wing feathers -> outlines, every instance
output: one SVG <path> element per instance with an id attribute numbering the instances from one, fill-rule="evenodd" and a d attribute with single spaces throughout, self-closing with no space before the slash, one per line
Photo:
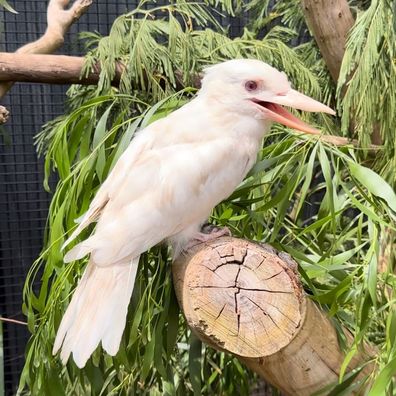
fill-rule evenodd
<path id="1" fill-rule="evenodd" d="M 75 261 L 82 258 L 92 251 L 94 247 L 95 235 L 93 235 L 84 241 L 78 244 L 65 254 L 64 258 L 64 262 L 67 263 L 74 261 Z"/>
<path id="2" fill-rule="evenodd" d="M 90 224 L 98 219 L 102 211 L 108 202 L 110 200 L 106 194 L 106 198 L 98 200 L 99 197 L 95 197 L 91 204 L 89 209 L 85 214 L 77 219 L 79 224 L 68 239 L 65 242 L 62 246 L 62 250 L 76 238 L 80 233 L 84 229 Z"/>

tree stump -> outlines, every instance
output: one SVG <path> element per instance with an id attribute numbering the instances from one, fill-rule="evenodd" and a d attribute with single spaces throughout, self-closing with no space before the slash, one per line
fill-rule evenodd
<path id="1" fill-rule="evenodd" d="M 270 383 L 289 395 L 309 395 L 329 384 L 337 381 L 344 356 L 339 346 L 336 332 L 329 318 L 310 300 L 305 296 L 297 271 L 297 264 L 286 253 L 278 253 L 269 246 L 230 237 L 223 237 L 208 243 L 199 244 L 175 260 L 172 268 L 177 298 L 191 329 L 200 339 L 216 349 L 233 353 L 238 356 L 240 360 Z M 350 367 L 355 367 L 364 361 L 361 355 L 352 360 Z"/>

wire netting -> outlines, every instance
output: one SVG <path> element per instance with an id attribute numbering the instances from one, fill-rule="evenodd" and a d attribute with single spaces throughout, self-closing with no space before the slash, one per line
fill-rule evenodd
<path id="1" fill-rule="evenodd" d="M 51 195 L 44 191 L 42 183 L 43 177 L 43 167 L 42 160 L 38 159 L 32 139 L 44 123 L 63 113 L 64 109 L 66 86 L 23 84 L 16 84 L 2 102 L 11 112 L 11 118 L 3 128 L 0 141 L 0 314 L 5 317 L 25 321 L 22 311 L 22 290 L 27 271 L 41 250 L 46 219 Z M 19 14 L 14 14 L 1 10 L 0 43 L 0 51 L 12 52 L 24 44 L 36 40 L 46 29 L 46 16 L 47 1 L 37 0 L 20 1 L 12 2 Z M 65 44 L 59 52 L 64 54 L 79 55 L 83 53 L 83 48 L 77 44 L 77 32 L 86 31 L 98 31 L 103 34 L 107 33 L 114 19 L 135 5 L 131 1 L 101 0 L 94 2 L 87 13 L 73 26 L 67 36 Z M 24 360 L 24 349 L 29 336 L 26 326 L 3 322 L 4 375 L 5 395 L 15 394 Z"/>

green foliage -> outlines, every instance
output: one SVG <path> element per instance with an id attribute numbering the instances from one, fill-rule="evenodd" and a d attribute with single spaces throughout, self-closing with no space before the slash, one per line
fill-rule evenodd
<path id="1" fill-rule="evenodd" d="M 7 0 L 0 0 L 0 6 L 5 8 L 8 11 L 13 13 L 17 13 L 17 11 L 9 4 Z"/>
<path id="2" fill-rule="evenodd" d="M 311 70 L 305 66 L 301 58 L 285 44 L 297 35 L 293 30 L 276 26 L 262 39 L 257 39 L 255 33 L 245 30 L 243 35 L 231 40 L 220 27 L 207 8 L 199 3 L 187 3 L 179 1 L 171 5 L 146 9 L 139 8 L 116 19 L 108 36 L 102 38 L 97 35 L 87 34 L 83 36 L 87 41 L 87 46 L 90 50 L 87 57 L 86 72 L 100 60 L 103 70 L 100 81 L 96 89 L 91 91 L 92 97 L 106 93 L 110 88 L 110 83 L 115 73 L 115 59 L 126 66 L 121 78 L 120 93 L 134 94 L 149 101 L 157 101 L 175 91 L 177 87 L 190 85 L 197 74 L 205 66 L 224 60 L 234 58 L 257 58 L 269 63 L 285 71 L 297 85 L 296 87 L 318 97 L 321 91 L 317 80 Z M 214 29 L 204 28 L 212 23 Z M 84 89 L 84 99 L 89 93 Z"/>
<path id="3" fill-rule="evenodd" d="M 384 148 L 381 154 L 382 159 L 379 163 L 379 169 L 387 168 L 386 175 L 391 182 L 395 182 L 395 163 L 396 127 L 394 112 L 396 101 L 396 69 L 395 65 L 396 49 L 396 19 L 394 11 L 395 3 L 389 0 L 373 0 L 367 10 L 358 14 L 356 23 L 350 33 L 343 62 L 338 86 L 339 106 L 342 110 L 342 128 L 345 133 L 353 128 L 353 134 L 357 134 L 362 145 L 366 147 L 371 143 L 373 133 L 379 133 L 382 139 Z"/>
<path id="4" fill-rule="evenodd" d="M 35 141 L 39 151 L 45 155 L 45 187 L 50 190 L 49 176 L 54 170 L 59 177 L 50 208 L 45 248 L 29 272 L 24 291 L 24 310 L 32 336 L 26 352 L 26 362 L 20 383 L 20 393 L 68 395 L 185 395 L 189 394 L 220 395 L 248 394 L 254 380 L 235 358 L 206 348 L 190 334 L 178 309 L 172 287 L 167 249 L 163 246 L 153 249 L 142 257 L 120 352 L 114 357 L 107 356 L 99 347 L 84 369 L 80 371 L 70 360 L 65 368 L 51 353 L 55 333 L 78 280 L 86 264 L 86 259 L 65 266 L 60 247 L 75 226 L 74 220 L 86 211 L 98 188 L 139 129 L 182 105 L 192 97 L 196 90 L 189 87 L 205 65 L 231 58 L 250 57 L 261 59 L 285 71 L 296 88 L 329 103 L 336 103 L 336 92 L 315 44 L 311 41 L 292 49 L 287 45 L 305 25 L 297 2 L 281 0 L 270 9 L 269 2 L 257 2 L 212 1 L 208 4 L 178 1 L 162 7 L 145 0 L 137 9 L 117 18 L 107 38 L 85 33 L 88 53 L 85 72 L 98 61 L 103 65 L 98 87 L 73 86 L 69 91 L 69 112 L 46 125 Z M 235 235 L 259 241 L 264 240 L 291 254 L 298 262 L 307 293 L 333 317 L 343 345 L 345 340 L 341 324 L 355 336 L 354 344 L 348 349 L 340 382 L 326 390 L 332 394 L 349 393 L 370 379 L 348 372 L 348 363 L 359 347 L 368 341 L 379 346 L 378 356 L 374 356 L 373 391 L 382 393 L 391 384 L 395 366 L 396 315 L 392 293 L 396 280 L 392 272 L 377 273 L 382 232 L 395 229 L 396 194 L 383 178 L 360 163 L 361 151 L 347 147 L 339 148 L 325 144 L 315 138 L 297 138 L 283 127 L 275 126 L 271 135 L 265 140 L 258 162 L 241 186 L 213 211 L 212 222 L 230 227 Z M 264 18 L 264 23 L 253 21 L 240 37 L 230 39 L 213 17 L 216 11 L 210 5 L 223 12 L 233 14 L 245 9 Z M 322 115 L 305 115 L 311 122 L 334 134 L 339 128 L 338 121 Z M 361 86 L 352 84 L 338 106 L 350 112 Z M 111 87 L 111 81 L 115 72 L 115 59 L 126 65 L 119 88 Z M 367 56 L 363 53 L 349 53 L 342 70 L 346 76 L 355 56 Z M 363 40 L 366 29 L 355 27 L 355 40 Z M 362 27 L 373 11 L 372 5 L 360 18 Z M 385 3 L 379 0 L 371 2 L 383 13 L 387 10 Z M 285 25 L 268 28 L 279 17 Z M 37 278 L 42 283 L 38 292 L 32 285 Z M 81 239 L 92 233 L 92 226 L 81 235 Z M 384 59 L 376 66 L 388 70 Z M 372 118 L 368 115 L 363 121 L 371 125 Z M 260 30 L 263 26 L 268 30 L 264 37 Z M 379 89 L 369 87 L 376 96 Z M 355 44 L 350 40 L 348 50 Z"/>

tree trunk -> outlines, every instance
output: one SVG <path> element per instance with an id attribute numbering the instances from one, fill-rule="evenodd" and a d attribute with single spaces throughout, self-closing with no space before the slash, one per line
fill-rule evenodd
<path id="1" fill-rule="evenodd" d="M 344 53 L 347 35 L 354 23 L 354 19 L 347 0 L 301 0 L 304 16 L 307 24 L 311 32 L 315 39 L 332 77 L 335 82 L 337 82 Z"/>
<path id="2" fill-rule="evenodd" d="M 233 353 L 251 369 L 288 395 L 309 395 L 329 384 L 337 382 L 344 356 L 340 348 L 336 332 L 329 318 L 305 295 L 297 273 L 297 264 L 286 253 L 277 253 L 272 247 L 229 237 L 224 237 L 205 244 L 198 245 L 175 260 L 172 268 L 176 294 L 187 321 L 192 330 L 200 339 L 216 349 Z M 363 354 L 358 354 L 352 361 L 350 367 L 354 368 L 365 361 Z"/>

